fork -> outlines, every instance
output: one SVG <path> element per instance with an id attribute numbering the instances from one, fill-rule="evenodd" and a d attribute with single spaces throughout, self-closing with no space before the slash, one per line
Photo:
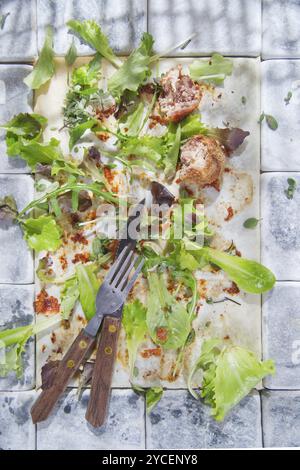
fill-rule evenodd
<path id="1" fill-rule="evenodd" d="M 97 361 L 100 365 L 97 370 L 106 377 L 105 384 L 110 386 L 117 343 L 117 335 L 111 337 L 113 331 L 117 332 L 118 322 L 122 321 L 115 315 L 118 310 L 124 303 L 143 265 L 143 259 L 138 265 L 131 277 L 129 277 L 137 261 L 138 255 L 134 255 L 133 250 L 126 245 L 109 270 L 106 277 L 99 289 L 96 299 L 96 313 L 85 328 L 78 335 L 58 366 L 53 382 L 47 389 L 43 390 L 31 409 L 31 414 L 33 423 L 41 422 L 47 419 L 59 398 L 67 388 L 68 384 L 80 367 L 88 358 L 94 350 L 96 343 L 96 338 L 103 319 L 103 336 L 100 342 L 99 347 L 105 340 L 104 352 L 106 347 L 111 349 L 105 350 L 111 352 L 104 357 L 110 360 L 101 362 Z"/>

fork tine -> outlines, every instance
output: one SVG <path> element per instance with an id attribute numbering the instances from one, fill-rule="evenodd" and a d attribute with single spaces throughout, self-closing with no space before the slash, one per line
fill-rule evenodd
<path id="1" fill-rule="evenodd" d="M 123 285 L 123 290 L 122 292 L 125 296 L 126 297 L 130 291 L 134 284 L 144 264 L 144 260 L 143 258 L 137 267 L 134 273 L 125 287 Z"/>
<path id="2" fill-rule="evenodd" d="M 112 265 L 107 274 L 105 280 L 109 282 L 115 275 L 119 270 L 123 263 L 123 260 L 125 263 L 128 253 L 126 256 L 126 253 L 128 250 L 129 247 L 129 253 L 131 250 L 129 246 L 125 246 L 117 258 Z"/>
<path id="3" fill-rule="evenodd" d="M 125 270 L 120 271 L 117 275 L 113 281 L 115 287 L 117 287 L 122 290 L 121 284 L 122 285 L 127 284 L 128 278 L 128 277 L 134 266 L 138 257 L 138 255 L 134 255 L 133 258 L 133 259 L 129 265 L 128 263 L 125 267 Z"/>

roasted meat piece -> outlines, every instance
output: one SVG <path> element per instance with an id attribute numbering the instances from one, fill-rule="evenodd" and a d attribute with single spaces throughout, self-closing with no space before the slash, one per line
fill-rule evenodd
<path id="1" fill-rule="evenodd" d="M 161 113 L 169 122 L 178 122 L 191 113 L 198 107 L 202 96 L 201 90 L 198 84 L 196 83 L 187 75 L 182 74 L 182 69 L 180 65 L 176 68 L 174 68 L 161 78 L 162 91 L 158 99 Z"/>
<path id="2" fill-rule="evenodd" d="M 203 186 L 214 183 L 216 181 L 221 177 L 224 169 L 226 154 L 224 149 L 215 139 L 202 135 L 198 135 L 189 139 L 181 148 L 181 160 L 182 166 L 179 173 L 179 178 L 182 183 L 187 184 L 194 184 L 198 186 Z"/>

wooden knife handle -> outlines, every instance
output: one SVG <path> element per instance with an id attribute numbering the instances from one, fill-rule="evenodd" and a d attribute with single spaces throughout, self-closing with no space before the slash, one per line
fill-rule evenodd
<path id="1" fill-rule="evenodd" d="M 90 397 L 86 414 L 86 419 L 93 427 L 99 427 L 104 424 L 107 414 L 109 402 L 111 385 L 113 372 L 117 349 L 117 345 L 119 333 L 121 326 L 121 320 L 122 319 L 110 316 L 105 316 L 103 321 L 98 348 L 97 349 L 96 361 L 94 367 L 92 380 Z"/>
<path id="2" fill-rule="evenodd" d="M 76 338 L 71 346 L 63 358 L 58 367 L 53 381 L 53 385 L 45 390 L 43 390 L 31 409 L 32 420 L 34 424 L 43 421 L 47 419 L 59 398 L 66 388 L 69 382 L 76 372 L 82 363 L 84 363 L 91 354 L 96 344 L 96 338 L 85 333 L 84 328 Z"/>

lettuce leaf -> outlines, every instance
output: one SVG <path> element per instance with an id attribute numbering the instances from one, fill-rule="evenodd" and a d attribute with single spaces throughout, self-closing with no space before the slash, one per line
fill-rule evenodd
<path id="1" fill-rule="evenodd" d="M 144 33 L 142 38 L 141 43 L 137 49 L 133 51 L 126 61 L 122 65 L 108 80 L 108 89 L 115 98 L 119 100 L 125 91 L 137 92 L 140 85 L 151 75 L 150 60 L 153 54 L 153 49 L 152 49 L 154 41 L 152 37 L 149 33 Z"/>
<path id="2" fill-rule="evenodd" d="M 49 215 L 43 215 L 37 218 L 29 218 L 22 221 L 21 223 L 23 230 L 25 239 L 30 247 L 38 252 L 44 250 L 50 251 L 54 251 L 60 247 L 62 242 L 61 237 L 62 231 L 58 225 L 53 217 Z"/>
<path id="3" fill-rule="evenodd" d="M 223 346 L 221 340 L 215 339 L 210 339 L 203 343 L 201 354 L 190 374 L 188 380 L 188 387 L 191 393 L 195 398 L 199 398 L 192 386 L 195 373 L 201 370 L 203 374 L 201 396 L 204 400 L 204 402 L 212 407 L 212 414 L 217 421 L 222 421 L 231 408 L 241 401 L 265 376 L 275 372 L 275 367 L 272 360 L 262 362 L 258 360 L 252 352 L 238 346 L 231 345 L 227 346 Z"/>
<path id="4" fill-rule="evenodd" d="M 161 399 L 163 395 L 163 388 L 161 387 L 152 387 L 148 389 L 147 389 L 145 394 L 146 402 L 146 412 L 149 414 Z"/>
<path id="5" fill-rule="evenodd" d="M 90 264 L 88 265 L 83 265 L 81 264 L 76 267 L 76 272 L 78 280 L 79 298 L 82 308 L 87 320 L 89 320 L 95 315 L 96 311 L 96 297 L 100 284 L 95 274 L 95 265 Z"/>
<path id="6" fill-rule="evenodd" d="M 36 90 L 40 88 L 44 84 L 49 81 L 55 72 L 54 60 L 53 41 L 53 32 L 51 26 L 47 27 L 45 41 L 40 54 L 39 58 L 32 71 L 24 80 L 24 83 L 30 88 Z"/>
<path id="7" fill-rule="evenodd" d="M 70 46 L 65 56 L 65 62 L 68 67 L 71 67 L 74 63 L 77 57 L 77 49 L 75 43 L 74 38 L 73 38 Z"/>
<path id="8" fill-rule="evenodd" d="M 182 121 L 181 122 L 181 138 L 182 140 L 201 134 L 207 134 L 207 129 L 205 125 L 201 122 L 201 115 L 199 114 L 192 114 L 188 116 Z"/>
<path id="9" fill-rule="evenodd" d="M 155 272 L 148 272 L 149 292 L 147 314 L 147 326 L 152 339 L 156 343 L 162 345 L 164 349 L 177 349 L 184 345 L 191 329 L 190 317 L 186 308 L 183 304 L 177 302 L 175 298 L 170 294 L 166 287 L 164 278 Z"/>
<path id="10" fill-rule="evenodd" d="M 149 161 L 153 162 L 155 165 L 159 165 L 163 157 L 165 150 L 164 145 L 164 141 L 159 137 L 145 135 L 140 137 L 130 137 L 124 141 L 123 141 L 121 145 L 120 154 L 124 156 L 134 156 L 144 158 Z"/>
<path id="11" fill-rule="evenodd" d="M 144 339 L 145 335 L 147 331 L 146 314 L 147 310 L 145 306 L 137 299 L 132 302 L 125 304 L 123 312 L 122 323 L 125 330 L 126 336 L 126 341 L 129 357 L 129 366 L 131 375 L 133 374 L 134 366 L 139 345 Z"/>
<path id="12" fill-rule="evenodd" d="M 110 62 L 115 66 L 118 66 L 118 60 L 111 48 L 109 44 L 108 40 L 106 36 L 102 31 L 99 25 L 95 21 L 91 20 L 86 20 L 81 22 L 77 20 L 68 20 L 67 25 L 70 29 L 76 36 L 83 40 L 83 42 L 89 45 Z"/>
<path id="13" fill-rule="evenodd" d="M 79 298 L 79 294 L 78 281 L 76 275 L 66 281 L 63 287 L 60 292 L 61 304 L 61 315 L 63 320 L 68 319 L 75 305 L 78 298 Z"/>
<path id="14" fill-rule="evenodd" d="M 59 145 L 61 144 L 57 139 L 53 138 L 47 143 L 41 143 L 34 140 L 28 141 L 24 139 L 19 142 L 18 147 L 18 155 L 24 160 L 25 160 L 32 169 L 36 169 L 35 168 L 37 164 L 52 164 L 56 160 L 63 160 L 63 155 Z"/>
<path id="15" fill-rule="evenodd" d="M 98 121 L 95 119 L 91 119 L 87 121 L 76 125 L 75 127 L 71 129 L 70 134 L 69 147 L 70 151 L 72 150 L 74 146 L 87 130 L 92 128 L 97 125 Z"/>
<path id="16" fill-rule="evenodd" d="M 13 196 L 11 195 L 7 195 L 3 197 L 5 198 L 0 198 L 0 220 L 13 221 L 17 218 L 18 214 L 18 211 L 16 202 Z"/>
<path id="17" fill-rule="evenodd" d="M 212 55 L 211 60 L 195 60 L 189 67 L 191 78 L 196 81 L 202 81 L 215 84 L 216 85 L 222 85 L 226 77 L 231 75 L 233 70 L 233 63 L 231 59 L 225 58 L 221 55 L 217 53 Z"/>
<path id="18" fill-rule="evenodd" d="M 48 329 L 58 323 L 57 318 L 48 318 L 35 324 L 0 331 L 0 377 L 6 377 L 11 372 L 15 372 L 18 378 L 21 377 L 23 371 L 22 358 L 22 353 L 24 352 L 26 344 L 32 335 L 38 334 Z"/>

